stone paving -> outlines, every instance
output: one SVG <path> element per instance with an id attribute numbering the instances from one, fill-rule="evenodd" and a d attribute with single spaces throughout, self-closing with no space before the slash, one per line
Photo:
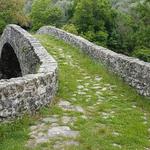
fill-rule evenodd
<path id="1" fill-rule="evenodd" d="M 73 61 L 71 56 L 68 54 L 63 53 L 63 49 L 59 49 L 57 56 L 59 53 L 59 57 L 63 58 L 59 60 L 59 63 L 61 63 L 61 65 L 68 65 L 72 68 L 78 68 L 78 71 L 82 74 L 83 78 L 82 80 L 77 80 L 78 84 L 76 90 L 69 101 L 61 99 L 56 105 L 64 111 L 64 116 L 53 115 L 48 117 L 41 120 L 35 125 L 30 127 L 30 135 L 31 139 L 27 142 L 27 147 L 33 148 L 40 144 L 44 143 L 48 143 L 49 141 L 54 140 L 53 149 L 62 149 L 62 150 L 69 146 L 77 146 L 80 144 L 77 139 L 80 135 L 79 131 L 74 130 L 69 127 L 74 125 L 74 122 L 78 119 L 75 117 L 70 117 L 70 116 L 66 114 L 71 111 L 79 113 L 81 118 L 86 119 L 90 118 L 86 113 L 86 111 L 81 106 L 77 105 L 73 105 L 70 101 L 74 102 L 78 101 L 77 97 L 80 96 L 88 103 L 92 100 L 93 94 L 94 91 L 96 98 L 97 96 L 97 101 L 94 105 L 86 107 L 88 111 L 93 109 L 104 101 L 104 97 L 102 96 L 103 92 L 107 91 L 107 90 L 111 91 L 112 88 L 116 87 L 108 84 L 102 86 L 100 81 L 103 79 L 98 75 L 93 79 L 87 73 L 86 74 L 84 69 L 80 68 L 80 66 L 77 61 Z M 107 118 L 112 117 L 115 112 L 111 111 L 112 112 L 101 112 L 100 115 L 101 115 L 103 119 L 109 119 Z M 113 147 L 121 148 L 121 145 L 119 145 L 115 143 L 113 143 Z M 113 132 L 114 135 L 117 136 L 120 134 L 116 132 Z M 93 92 L 90 94 L 88 93 Z"/>
<path id="2" fill-rule="evenodd" d="M 66 146 L 66 145 L 68 146 L 73 145 L 78 146 L 79 143 L 75 140 L 79 135 L 79 131 L 75 131 L 68 126 L 74 123 L 76 119 L 75 117 L 63 116 L 61 117 L 56 115 L 52 115 L 52 116 L 45 118 L 41 119 L 36 125 L 30 127 L 30 139 L 27 144 L 26 146 L 30 148 L 34 148 L 35 147 L 39 144 L 46 143 L 50 141 L 55 139 L 55 143 L 53 147 L 55 149 L 59 149 L 63 147 L 63 145 Z M 67 138 L 67 140 L 62 140 L 65 138 Z"/>
<path id="3" fill-rule="evenodd" d="M 95 105 L 93 106 L 88 106 L 87 109 L 94 109 L 94 106 L 101 104 L 100 103 L 102 102 L 103 98 L 100 96 L 102 91 L 104 91 L 111 88 L 110 84 L 105 86 L 107 87 L 101 87 L 101 86 L 98 82 L 102 81 L 102 77 L 98 76 L 95 77 L 93 81 L 87 72 L 86 74 L 84 69 L 80 68 L 80 66 L 78 63 L 78 59 L 76 62 L 72 60 L 72 56 L 63 52 L 63 49 L 58 49 L 58 54 L 53 53 L 53 55 L 58 55 L 59 53 L 59 58 L 63 58 L 58 61 L 62 65 L 68 65 L 72 68 L 78 68 L 79 72 L 81 72 L 83 76 L 83 80 L 77 80 L 78 84 L 76 90 L 68 102 L 68 100 L 59 99 L 61 100 L 56 104 L 64 113 L 65 114 L 61 116 L 57 115 L 52 115 L 45 118 L 43 118 L 34 125 L 30 127 L 30 139 L 28 142 L 26 146 L 30 148 L 34 148 L 41 144 L 45 143 L 49 143 L 52 139 L 54 142 L 52 148 L 58 150 L 56 149 L 62 150 L 70 146 L 75 146 L 77 147 L 80 143 L 78 142 L 78 138 L 80 135 L 79 131 L 77 131 L 71 128 L 71 126 L 73 126 L 77 119 L 77 117 L 68 115 L 69 112 L 76 112 L 81 115 L 77 116 L 80 117 L 85 120 L 89 118 L 84 108 L 78 105 L 75 105 L 71 102 L 75 102 L 79 100 L 76 97 L 81 96 L 85 99 L 88 104 L 92 98 L 92 94 L 88 94 L 89 92 L 93 92 L 94 89 L 95 91 L 95 96 L 100 99 L 98 99 Z M 110 115 L 111 115 L 111 113 L 109 114 L 103 114 L 103 117 L 106 118 Z"/>
<path id="4" fill-rule="evenodd" d="M 80 135 L 80 131 L 76 130 L 75 125 L 76 121 L 80 118 L 87 120 L 91 119 L 91 115 L 94 110 L 102 104 L 118 98 L 113 92 L 114 89 L 117 88 L 115 85 L 105 84 L 101 82 L 103 78 L 99 75 L 93 76 L 91 77 L 79 64 L 79 60 L 73 60 L 72 56 L 68 53 L 65 53 L 62 48 L 58 48 L 57 52 L 55 51 L 52 52 L 52 55 L 59 59 L 58 60 L 60 66 L 68 66 L 73 69 L 76 69 L 81 75 L 82 73 L 82 78 L 76 80 L 77 84 L 76 88 L 69 99 L 60 98 L 56 106 L 58 108 L 63 112 L 61 115 L 51 115 L 41 119 L 35 123 L 36 124 L 30 127 L 30 138 L 26 145 L 30 149 L 35 148 L 39 145 L 46 143 L 51 145 L 50 149 L 57 150 L 71 150 L 71 147 L 75 147 L 77 148 L 80 144 L 79 140 Z M 101 118 L 105 120 L 109 120 L 113 119 L 116 115 L 115 109 L 106 110 L 108 111 L 102 110 L 98 112 L 98 113 Z M 122 135 L 119 132 L 115 130 L 111 133 L 113 137 L 118 137 Z M 114 142 L 112 146 L 117 149 L 122 149 L 122 145 Z M 145 113 L 141 118 L 143 119 L 143 124 L 147 124 L 147 118 Z M 126 110 L 129 111 L 132 109 L 136 109 L 136 103 L 134 103 Z M 99 124 L 102 129 L 106 127 L 105 124 Z M 105 93 L 108 93 L 112 96 L 105 97 Z M 83 102 L 86 105 L 80 106 L 79 104 Z M 71 115 L 72 112 L 78 115 Z M 43 148 L 44 150 L 48 150 L 48 148 Z M 116 107 L 112 105 L 112 107 Z"/>

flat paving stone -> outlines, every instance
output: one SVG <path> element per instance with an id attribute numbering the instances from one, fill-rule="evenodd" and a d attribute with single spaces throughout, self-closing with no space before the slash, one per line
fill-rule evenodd
<path id="1" fill-rule="evenodd" d="M 78 89 L 83 89 L 85 87 L 82 85 L 77 86 Z"/>
<path id="2" fill-rule="evenodd" d="M 73 111 L 81 113 L 85 113 L 84 109 L 80 106 L 77 106 L 71 105 L 71 103 L 67 101 L 60 101 L 58 105 L 59 107 L 66 111 Z"/>
<path id="3" fill-rule="evenodd" d="M 61 122 L 66 125 L 67 124 L 72 124 L 76 121 L 76 117 L 63 116 L 61 119 Z"/>
<path id="4" fill-rule="evenodd" d="M 123 147 L 121 145 L 114 143 L 112 145 L 117 148 L 121 149 Z"/>
<path id="5" fill-rule="evenodd" d="M 49 123 L 53 123 L 58 122 L 58 118 L 52 116 L 52 117 L 43 118 L 42 121 L 42 122 Z"/>
<path id="6" fill-rule="evenodd" d="M 53 138 L 57 138 L 55 137 L 61 136 L 65 137 L 74 138 L 78 136 L 79 134 L 79 132 L 78 131 L 74 131 L 69 128 L 71 127 L 65 126 L 60 126 L 56 127 L 53 127 L 48 130 L 48 137 Z"/>
<path id="7" fill-rule="evenodd" d="M 70 141 L 56 142 L 54 146 L 52 147 L 56 150 L 64 150 L 62 149 L 66 150 L 64 149 L 69 146 L 69 147 L 74 146 L 79 146 L 79 142 L 71 140 L 72 141 Z"/>

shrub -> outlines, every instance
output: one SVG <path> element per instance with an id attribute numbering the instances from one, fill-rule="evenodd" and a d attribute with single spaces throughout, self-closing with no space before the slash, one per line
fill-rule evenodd
<path id="1" fill-rule="evenodd" d="M 78 32 L 76 26 L 73 24 L 67 24 L 63 26 L 62 29 L 68 32 L 72 33 L 76 35 L 78 35 Z"/>
<path id="2" fill-rule="evenodd" d="M 134 50 L 134 51 L 132 55 L 133 56 L 138 58 L 144 61 L 149 62 L 150 62 L 150 49 L 146 48 L 141 48 Z"/>
<path id="3" fill-rule="evenodd" d="M 30 14 L 32 21 L 32 29 L 35 30 L 39 29 L 41 26 L 46 25 L 53 25 L 57 26 L 58 24 L 58 22 L 61 18 L 61 14 L 62 16 L 61 10 L 57 7 L 53 6 L 51 0 L 35 0 L 32 7 L 31 16 Z"/>
<path id="4" fill-rule="evenodd" d="M 4 28 L 5 28 L 6 24 L 7 23 L 3 20 L 0 20 L 0 33 L 2 33 Z"/>

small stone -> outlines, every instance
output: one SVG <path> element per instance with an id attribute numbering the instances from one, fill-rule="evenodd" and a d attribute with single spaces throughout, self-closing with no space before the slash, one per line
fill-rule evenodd
<path id="1" fill-rule="evenodd" d="M 76 97 L 77 95 L 78 94 L 73 94 L 73 97 Z"/>
<path id="2" fill-rule="evenodd" d="M 60 150 L 61 148 L 61 150 L 68 146 L 78 146 L 80 144 L 77 142 L 72 140 L 70 141 L 58 142 L 57 141 L 53 147 L 55 149 L 56 149 Z"/>
<path id="3" fill-rule="evenodd" d="M 77 80 L 78 82 L 82 82 L 84 80 Z"/>
<path id="4" fill-rule="evenodd" d="M 145 121 L 144 120 L 143 124 L 147 124 L 149 122 Z"/>
<path id="5" fill-rule="evenodd" d="M 82 114 L 81 118 L 87 120 L 89 118 L 87 116 L 83 115 Z"/>
<path id="6" fill-rule="evenodd" d="M 37 144 L 44 143 L 48 142 L 49 139 L 47 139 L 49 138 L 44 136 L 42 137 L 37 138 L 36 142 Z"/>
<path id="7" fill-rule="evenodd" d="M 31 126 L 30 129 L 32 131 L 37 129 L 37 126 Z"/>
<path id="8" fill-rule="evenodd" d="M 132 108 L 136 108 L 137 106 L 136 105 L 132 105 Z"/>
<path id="9" fill-rule="evenodd" d="M 85 87 L 82 85 L 77 86 L 78 89 L 83 89 Z"/>
<path id="10" fill-rule="evenodd" d="M 77 131 L 73 131 L 69 128 L 71 127 L 65 126 L 59 126 L 57 127 L 53 127 L 48 130 L 48 137 L 52 138 L 60 136 L 74 138 L 78 136 L 79 134 L 79 132 Z"/>
<path id="11" fill-rule="evenodd" d="M 44 118 L 42 121 L 46 123 L 54 123 L 58 121 L 58 119 L 54 117 L 47 117 L 49 118 Z"/>
<path id="12" fill-rule="evenodd" d="M 108 119 L 110 114 L 106 113 L 107 112 L 102 112 L 102 118 L 104 119 Z"/>
<path id="13" fill-rule="evenodd" d="M 90 76 L 86 76 L 86 77 L 83 78 L 85 79 L 90 79 L 91 77 Z"/>
<path id="14" fill-rule="evenodd" d="M 70 106 L 71 105 L 70 102 L 66 101 L 60 101 L 58 105 L 61 106 Z"/>
<path id="15" fill-rule="evenodd" d="M 150 150 L 150 148 L 146 148 L 145 146 L 145 150 Z"/>
<path id="16" fill-rule="evenodd" d="M 92 87 L 92 89 L 101 89 L 101 87 L 99 86 L 96 86 Z"/>
<path id="17" fill-rule="evenodd" d="M 146 121 L 147 119 L 147 117 L 146 116 L 142 116 L 141 118 Z"/>
<path id="18" fill-rule="evenodd" d="M 86 95 L 86 92 L 78 91 L 78 94 L 81 95 Z"/>
<path id="19" fill-rule="evenodd" d="M 86 92 L 90 90 L 86 88 L 84 88 L 83 91 L 87 91 Z"/>
<path id="20" fill-rule="evenodd" d="M 98 81 L 102 80 L 102 78 L 97 76 L 96 75 L 95 80 Z"/>
<path id="21" fill-rule="evenodd" d="M 3 108 L 3 107 L 0 103 L 0 110 L 4 109 Z"/>
<path id="22" fill-rule="evenodd" d="M 80 106 L 76 106 L 75 109 L 76 111 L 81 113 L 85 113 L 84 109 Z"/>
<path id="23" fill-rule="evenodd" d="M 49 126 L 53 127 L 57 127 L 59 125 L 57 123 L 53 123 Z"/>
<path id="24" fill-rule="evenodd" d="M 119 133 L 114 131 L 113 133 L 112 131 L 112 135 L 117 136 L 121 135 Z"/>
<path id="25" fill-rule="evenodd" d="M 65 124 L 72 123 L 77 119 L 75 117 L 63 116 L 61 119 L 62 123 Z"/>
<path id="26" fill-rule="evenodd" d="M 98 95 L 101 94 L 101 91 L 96 91 L 97 96 Z"/>
<path id="27" fill-rule="evenodd" d="M 111 144 L 115 147 L 122 148 L 122 146 L 118 144 L 115 143 Z"/>
<path id="28" fill-rule="evenodd" d="M 108 89 L 106 88 L 102 88 L 101 91 L 106 91 Z"/>
<path id="29" fill-rule="evenodd" d="M 90 85 L 90 83 L 86 83 L 83 85 L 88 86 Z"/>
<path id="30" fill-rule="evenodd" d="M 64 49 L 60 48 L 57 50 L 61 51 Z"/>

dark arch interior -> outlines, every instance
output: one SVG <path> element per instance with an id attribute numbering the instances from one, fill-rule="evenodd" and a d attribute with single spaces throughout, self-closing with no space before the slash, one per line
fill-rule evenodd
<path id="1" fill-rule="evenodd" d="M 20 65 L 17 57 L 13 49 L 10 44 L 6 43 L 3 48 L 2 51 L 0 61 L 0 79 L 6 79 L 15 78 L 21 76 L 22 76 Z"/>

